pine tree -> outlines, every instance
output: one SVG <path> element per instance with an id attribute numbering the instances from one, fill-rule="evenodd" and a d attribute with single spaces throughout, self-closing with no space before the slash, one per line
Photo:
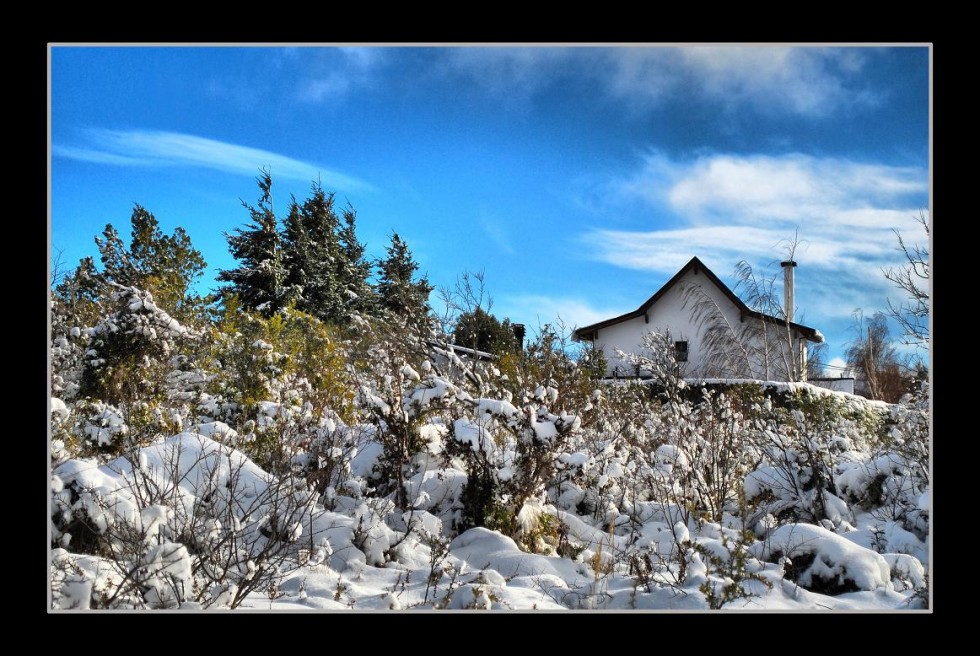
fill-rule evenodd
<path id="1" fill-rule="evenodd" d="M 367 282 L 372 266 L 364 257 L 364 246 L 356 238 L 356 215 L 352 208 L 345 209 L 340 217 L 334 208 L 335 194 L 325 192 L 318 181 L 312 185 L 311 195 L 300 205 L 293 199 L 283 232 L 284 265 L 286 270 L 286 287 L 297 308 L 329 323 L 345 326 L 353 312 L 373 314 L 375 307 L 373 291 Z"/>
<path id="2" fill-rule="evenodd" d="M 356 238 L 354 210 L 348 207 L 339 217 L 334 208 L 334 193 L 325 193 L 318 181 L 313 183 L 310 196 L 300 205 L 294 197 L 280 233 L 271 205 L 271 177 L 266 170 L 258 180 L 262 195 L 257 209 L 247 205 L 254 224 L 227 237 L 231 252 L 241 264 L 238 269 L 220 272 L 218 279 L 232 283 L 225 291 L 236 295 L 245 310 L 259 310 L 268 316 L 291 303 L 297 310 L 313 315 L 327 324 L 346 325 L 354 312 L 373 314 L 376 310 L 373 290 L 368 283 L 372 265 L 364 257 L 365 248 Z"/>
<path id="3" fill-rule="evenodd" d="M 289 213 L 283 223 L 283 229 L 281 236 L 285 274 L 284 286 L 288 291 L 288 295 L 296 300 L 297 305 L 302 305 L 305 295 L 311 287 L 310 283 L 313 261 L 311 240 L 306 227 L 301 209 L 295 198 L 291 197 Z"/>
<path id="4" fill-rule="evenodd" d="M 334 209 L 334 195 L 325 193 L 317 181 L 312 187 L 311 196 L 300 205 L 294 199 L 284 226 L 283 241 L 287 274 L 286 282 L 297 308 L 325 321 L 335 321 L 341 314 L 343 303 L 334 271 L 336 261 L 339 256 L 340 247 L 337 235 L 339 219 Z"/>
<path id="5" fill-rule="evenodd" d="M 365 246 L 357 240 L 355 227 L 356 221 L 356 211 L 349 205 L 343 211 L 343 224 L 340 228 L 338 234 L 341 255 L 336 262 L 337 266 L 336 270 L 341 292 L 345 297 L 346 317 L 352 312 L 357 312 L 373 315 L 377 313 L 378 307 L 374 291 L 368 282 L 373 266 L 365 257 Z"/>
<path id="6" fill-rule="evenodd" d="M 387 248 L 387 258 L 378 261 L 379 276 L 376 290 L 381 310 L 401 319 L 407 324 L 425 331 L 431 323 L 430 310 L 427 299 L 433 288 L 425 275 L 413 282 L 413 278 L 420 265 L 414 260 L 407 245 L 395 232 L 391 239 L 391 244 Z"/>
<path id="7" fill-rule="evenodd" d="M 288 302 L 289 290 L 286 285 L 287 272 L 285 267 L 283 246 L 272 204 L 271 175 L 265 168 L 257 180 L 261 193 L 257 208 L 241 201 L 251 214 L 252 222 L 245 229 L 237 228 L 234 234 L 225 234 L 231 253 L 241 264 L 237 269 L 220 271 L 217 280 L 230 283 L 222 292 L 236 294 L 244 309 L 258 311 L 269 317 Z"/>

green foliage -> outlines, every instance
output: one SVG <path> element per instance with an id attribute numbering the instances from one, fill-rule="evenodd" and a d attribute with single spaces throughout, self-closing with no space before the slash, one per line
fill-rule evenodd
<path id="1" fill-rule="evenodd" d="M 378 312 L 375 292 L 368 283 L 373 264 L 365 258 L 365 245 L 358 241 L 356 234 L 356 211 L 349 205 L 342 210 L 342 224 L 338 232 L 338 236 L 341 248 L 341 256 L 335 262 L 335 274 L 340 282 L 340 289 L 346 300 L 347 313 L 340 316 L 348 319 L 351 312 L 358 312 L 369 315 L 374 315 Z"/>
<path id="2" fill-rule="evenodd" d="M 546 323 L 524 349 L 503 354 L 497 362 L 504 388 L 518 399 L 539 386 L 553 389 L 557 394 L 557 410 L 573 411 L 591 408 L 591 398 L 598 384 L 595 374 L 597 370 L 605 371 L 605 365 L 600 351 L 591 351 L 577 358 L 570 350 L 570 337 L 560 324 L 556 327 Z"/>
<path id="3" fill-rule="evenodd" d="M 468 348 L 499 355 L 521 351 L 521 347 L 515 335 L 510 321 L 506 318 L 502 323 L 495 316 L 478 307 L 471 311 L 462 313 L 457 319 L 453 333 L 455 344 Z"/>
<path id="4" fill-rule="evenodd" d="M 212 356 L 220 375 L 212 381 L 211 389 L 229 393 L 246 415 L 252 414 L 258 402 L 278 399 L 281 395 L 275 380 L 302 380 L 313 392 L 305 397 L 317 414 L 328 408 L 343 418 L 352 419 L 353 397 L 347 365 L 346 350 L 335 329 L 312 316 L 288 306 L 271 318 L 238 309 L 237 296 L 226 298 L 225 311 L 214 330 Z"/>
<path id="5" fill-rule="evenodd" d="M 596 348 L 593 343 L 588 343 L 583 346 L 578 357 L 578 365 L 583 375 L 587 377 L 590 381 L 597 382 L 605 377 L 608 367 L 608 363 L 603 351 L 601 348 Z"/>
<path id="6" fill-rule="evenodd" d="M 425 276 L 413 281 L 419 266 L 414 260 L 407 245 L 395 232 L 387 249 L 387 257 L 378 262 L 379 276 L 376 288 L 381 309 L 421 332 L 427 332 L 432 324 L 431 310 L 428 304 L 428 299 L 433 287 Z"/>
<path id="7" fill-rule="evenodd" d="M 54 288 L 52 308 L 53 321 L 61 321 L 65 328 L 94 326 L 99 319 L 102 310 L 100 301 L 105 288 L 103 279 L 97 270 L 93 258 L 89 256 L 81 259 L 78 266 L 71 275 L 65 276 Z M 53 330 L 53 335 L 58 331 Z"/>
<path id="8" fill-rule="evenodd" d="M 287 300 L 285 256 L 272 201 L 272 179 L 268 170 L 264 170 L 257 180 L 261 193 L 257 206 L 252 206 L 242 201 L 243 206 L 248 210 L 252 221 L 245 229 L 236 228 L 234 234 L 225 234 L 231 253 L 241 264 L 235 269 L 220 271 L 217 277 L 218 281 L 231 283 L 223 291 L 223 296 L 234 292 L 243 308 L 270 316 L 284 306 Z"/>
<path id="9" fill-rule="evenodd" d="M 95 237 L 103 267 L 102 276 L 105 281 L 128 287 L 136 287 L 152 294 L 157 305 L 178 319 L 184 321 L 200 317 L 205 300 L 191 292 L 192 285 L 202 274 L 206 265 L 201 253 L 192 246 L 190 239 L 182 227 L 176 227 L 172 235 L 163 235 L 155 216 L 137 203 L 131 216 L 131 239 L 128 251 L 112 224 L 107 225 L 101 238 Z M 82 263 L 87 273 L 91 273 L 91 263 Z"/>
<path id="10" fill-rule="evenodd" d="M 693 549 L 705 559 L 708 569 L 708 578 L 699 588 L 712 610 L 720 609 L 730 602 L 740 599 L 749 599 L 756 595 L 745 586 L 746 582 L 755 581 L 770 589 L 772 584 L 753 569 L 751 557 L 747 553 L 744 539 L 732 539 L 722 534 L 722 545 L 727 553 L 727 557 L 723 557 L 699 543 L 693 543 Z"/>
<path id="11" fill-rule="evenodd" d="M 236 269 L 220 271 L 217 280 L 230 283 L 224 290 L 224 295 L 235 294 L 243 308 L 269 317 L 289 305 L 328 324 L 347 326 L 353 313 L 373 314 L 376 310 L 375 294 L 367 282 L 372 266 L 364 257 L 364 246 L 356 239 L 356 212 L 348 206 L 339 215 L 334 207 L 334 193 L 325 193 L 318 181 L 313 184 L 310 196 L 300 204 L 293 198 L 281 232 L 272 203 L 272 178 L 267 169 L 257 180 L 261 192 L 258 207 L 247 205 L 252 221 L 245 229 L 236 229 L 235 234 L 226 235 L 231 253 L 242 264 Z"/>
<path id="12" fill-rule="evenodd" d="M 547 555 L 562 555 L 574 557 L 577 550 L 568 543 L 567 527 L 558 518 L 550 514 L 542 513 L 537 516 L 534 527 L 519 533 L 517 542 L 521 548 L 530 553 L 537 553 Z M 579 554 L 582 549 L 577 549 Z"/>
<path id="13" fill-rule="evenodd" d="M 761 408 L 765 403 L 766 399 L 771 396 L 765 387 L 753 382 L 749 383 L 738 383 L 723 387 L 724 392 L 729 399 L 734 409 L 740 412 L 746 413 L 752 411 L 753 408 Z"/>
<path id="14" fill-rule="evenodd" d="M 458 531 L 461 533 L 473 527 L 483 527 L 509 535 L 512 531 L 514 516 L 509 507 L 501 502 L 498 486 L 494 474 L 486 467 L 475 468 L 470 466 L 466 484 L 460 497 L 463 507 Z"/>
<path id="15" fill-rule="evenodd" d="M 831 429 L 845 422 L 852 422 L 859 435 L 865 444 L 872 445 L 880 442 L 883 433 L 885 422 L 889 415 L 888 411 L 865 404 L 850 403 L 839 395 L 823 394 L 805 388 L 778 395 L 778 405 L 791 412 L 798 411 L 806 417 L 810 425 L 822 429 Z"/>
<path id="16" fill-rule="evenodd" d="M 166 376 L 171 368 L 170 360 L 188 342 L 196 338 L 195 333 L 187 329 L 156 305 L 149 294 L 132 288 L 117 288 L 106 302 L 109 313 L 101 319 L 91 331 L 92 336 L 79 383 L 79 396 L 103 400 L 115 404 L 138 401 L 147 402 L 163 399 L 166 394 Z"/>
<path id="17" fill-rule="evenodd" d="M 375 467 L 375 475 L 379 492 L 383 494 L 393 494 L 395 504 L 401 510 L 408 510 L 412 503 L 405 485 L 405 479 L 412 474 L 411 460 L 414 455 L 424 451 L 425 445 L 418 430 L 419 420 L 407 418 L 406 413 L 394 412 L 387 416 L 380 428 L 377 438 L 381 443 L 383 450 Z"/>
<path id="18" fill-rule="evenodd" d="M 852 397 L 848 398 L 838 394 L 828 393 L 808 387 L 792 386 L 788 389 L 782 390 L 777 387 L 762 385 L 756 382 L 718 385 L 693 385 L 686 390 L 684 398 L 695 403 L 703 388 L 709 388 L 724 392 L 729 399 L 733 409 L 754 418 L 774 418 L 784 422 L 791 421 L 794 410 L 803 414 L 811 427 L 829 430 L 844 425 L 854 426 L 862 444 L 871 445 L 879 443 L 884 437 L 889 414 L 888 410 Z"/>
<path id="19" fill-rule="evenodd" d="M 339 216 L 336 210 L 334 193 L 325 193 L 318 181 L 312 185 L 310 196 L 301 204 L 292 199 L 282 234 L 286 275 L 285 285 L 297 308 L 314 316 L 327 323 L 346 325 L 352 311 L 369 312 L 373 309 L 373 293 L 366 283 L 371 267 L 364 257 L 364 247 L 356 240 L 355 227 L 356 216 L 352 208 L 345 208 Z"/>

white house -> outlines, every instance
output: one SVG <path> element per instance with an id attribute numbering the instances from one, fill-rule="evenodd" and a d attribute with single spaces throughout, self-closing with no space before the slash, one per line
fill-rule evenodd
<path id="1" fill-rule="evenodd" d="M 750 309 L 740 298 L 697 258 L 693 258 L 658 291 L 634 311 L 578 329 L 574 332 L 575 339 L 592 343 L 607 358 L 607 376 L 634 376 L 647 374 L 619 356 L 616 351 L 644 355 L 643 334 L 651 332 L 668 333 L 684 378 L 723 378 L 798 381 L 805 379 L 807 342 L 822 343 L 823 337 L 817 330 L 793 322 L 794 261 L 783 262 L 786 316 L 773 316 Z"/>

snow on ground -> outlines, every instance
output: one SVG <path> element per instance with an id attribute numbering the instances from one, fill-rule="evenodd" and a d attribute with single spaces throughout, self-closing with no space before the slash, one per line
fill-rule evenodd
<path id="1" fill-rule="evenodd" d="M 709 609 L 702 595 L 693 587 L 653 587 L 650 591 L 623 575 L 596 576 L 588 564 L 567 559 L 524 553 L 511 539 L 484 528 L 474 528 L 457 537 L 450 545 L 450 554 L 436 570 L 437 576 L 430 578 L 431 568 L 369 567 L 357 565 L 338 571 L 322 565 L 301 568 L 287 577 L 275 599 L 256 593 L 243 604 L 242 609 L 282 611 L 317 610 L 395 610 L 406 611 L 416 609 L 548 611 L 588 610 L 695 611 Z M 754 596 L 733 601 L 724 608 L 736 611 L 790 611 L 859 610 L 883 611 L 907 608 L 908 596 L 882 584 L 873 590 L 831 595 L 814 593 L 780 575 L 779 566 L 769 565 L 762 575 L 772 587 L 753 581 L 747 586 Z"/>
<path id="2" fill-rule="evenodd" d="M 595 609 L 618 610 L 707 610 L 703 586 L 731 584 L 730 574 L 708 566 L 712 557 L 729 560 L 735 531 L 714 523 L 665 525 L 666 514 L 638 504 L 635 516 L 644 522 L 635 536 L 617 535 L 585 518 L 549 505 L 536 509 L 561 521 L 580 550 L 575 558 L 527 553 L 511 538 L 485 528 L 473 528 L 450 540 L 443 536 L 443 520 L 425 510 L 458 496 L 466 474 L 452 469 L 421 472 L 408 482 L 418 501 L 415 509 L 398 515 L 393 504 L 335 494 L 332 510 L 316 507 L 297 531 L 298 545 L 305 545 L 287 565 L 280 583 L 269 590 L 251 592 L 238 607 L 256 611 L 404 611 L 416 609 L 550 611 Z M 786 524 L 747 548 L 749 576 L 741 582 L 744 593 L 724 605 L 730 610 L 892 610 L 907 607 L 914 589 L 924 584 L 924 569 L 918 558 L 897 550 L 918 538 L 894 524 L 883 537 L 896 547 L 893 553 L 879 554 L 871 549 L 872 532 L 859 528 L 841 535 L 813 524 Z M 247 498 L 260 497 L 272 483 L 271 477 L 236 451 L 200 434 L 222 432 L 209 427 L 200 432 L 177 434 L 143 450 L 134 461 L 121 458 L 97 468 L 92 461 L 71 460 L 56 468 L 52 492 L 66 496 L 69 489 L 84 490 L 78 503 L 101 525 L 132 521 L 156 536 L 171 515 L 165 505 L 140 509 L 131 487 L 137 471 L 162 485 L 175 482 L 185 512 L 198 503 L 202 491 L 239 485 Z M 56 549 L 55 560 L 73 559 L 74 567 L 89 574 L 88 581 L 71 577 L 63 586 L 63 606 L 108 586 L 114 572 L 109 562 L 94 556 L 77 556 Z M 190 558 L 185 548 L 162 539 L 144 556 L 149 568 L 190 581 Z M 629 568 L 615 566 L 631 550 L 652 562 L 671 563 L 669 570 L 676 573 L 681 559 L 686 562 L 686 582 L 659 575 L 645 578 Z M 94 501 L 110 495 L 117 501 L 108 509 Z M 184 608 L 199 609 L 201 604 L 189 603 Z"/>
<path id="3" fill-rule="evenodd" d="M 650 447 L 644 475 L 607 443 L 571 443 L 553 459 L 578 479 L 513 507 L 518 539 L 538 544 L 537 554 L 500 532 L 478 526 L 456 534 L 468 477 L 461 458 L 442 458 L 448 448 L 486 460 L 500 483 L 516 476 L 515 445 L 492 433 L 496 422 L 528 420 L 527 438 L 542 444 L 559 436 L 557 425 L 571 425 L 572 415 L 524 414 L 509 402 L 476 398 L 474 415 L 422 424 L 419 435 L 423 443 L 401 485 L 409 501 L 399 509 L 393 495 L 377 496 L 373 477 L 384 453 L 369 427 L 343 427 L 359 440 L 346 457 L 347 478 L 316 495 L 302 476 L 273 477 L 237 449 L 238 431 L 219 421 L 188 422 L 189 429 L 102 465 L 94 458 L 60 459 L 52 471 L 52 604 L 53 609 L 87 608 L 95 599 L 113 596 L 129 571 L 143 578 L 141 586 L 119 597 L 123 607 L 175 607 L 175 589 L 198 589 L 196 560 L 234 544 L 246 553 L 225 561 L 227 577 L 181 607 L 190 610 L 236 607 L 248 611 L 567 611 L 594 610 L 701 611 L 719 606 L 732 611 L 900 610 L 914 608 L 928 583 L 929 536 L 915 524 L 930 507 L 929 488 L 914 482 L 906 461 L 889 452 L 844 451 L 833 472 L 836 494 L 823 490 L 824 520 L 808 524 L 783 512 L 805 513 L 810 495 L 770 505 L 747 525 L 727 507 L 717 523 L 692 513 L 687 504 L 658 500 L 649 490 L 626 499 L 622 490 L 643 480 L 676 495 L 678 478 L 694 466 L 695 453 L 668 442 Z M 761 464 L 743 478 L 747 498 L 775 498 L 796 481 L 782 468 Z M 860 505 L 879 497 L 905 505 L 906 523 Z M 451 388 L 430 383 L 407 396 L 419 407 L 452 393 Z M 95 534 L 115 536 L 116 563 L 105 550 L 84 550 Z M 271 558 L 277 575 L 238 598 L 235 591 L 263 573 Z M 72 411 L 54 399 L 51 412 L 59 422 Z M 281 407 L 269 402 L 259 412 L 275 420 Z M 103 425 L 114 426 L 111 408 L 98 408 Z M 600 493 L 586 487 L 585 476 L 593 476 Z M 422 378 L 415 370 L 402 369 L 405 379 Z"/>

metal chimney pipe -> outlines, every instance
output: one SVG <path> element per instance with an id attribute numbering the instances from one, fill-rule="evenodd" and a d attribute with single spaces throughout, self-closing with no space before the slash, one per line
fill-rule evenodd
<path id="1" fill-rule="evenodd" d="M 795 295 L 794 284 L 794 270 L 797 264 L 794 260 L 788 260 L 780 263 L 784 271 L 784 312 L 788 322 L 792 322 L 794 319 Z"/>
<path id="2" fill-rule="evenodd" d="M 522 349 L 523 349 L 524 340 L 525 336 L 525 324 L 512 324 L 512 329 L 514 334 Z"/>

